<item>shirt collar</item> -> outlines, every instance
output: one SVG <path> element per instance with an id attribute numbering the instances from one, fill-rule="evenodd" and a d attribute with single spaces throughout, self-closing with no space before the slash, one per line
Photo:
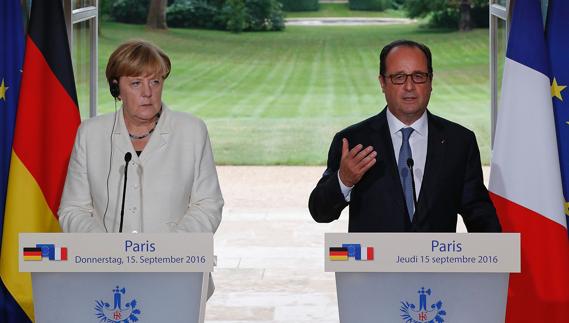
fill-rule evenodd
<path id="1" fill-rule="evenodd" d="M 386 115 L 389 128 L 391 134 L 394 134 L 398 132 L 403 128 L 407 127 L 411 127 L 415 130 L 413 132 L 419 135 L 424 136 L 426 133 L 428 124 L 427 120 L 427 116 L 426 109 L 419 119 L 409 126 L 405 124 L 398 119 L 391 113 L 389 109 L 386 109 Z"/>

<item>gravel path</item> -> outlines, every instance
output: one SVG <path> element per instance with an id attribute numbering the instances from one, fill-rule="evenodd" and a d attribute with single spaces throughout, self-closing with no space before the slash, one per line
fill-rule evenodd
<path id="1" fill-rule="evenodd" d="M 405 18 L 376 18 L 354 17 L 339 17 L 337 18 L 288 18 L 284 21 L 286 25 L 315 26 L 335 26 L 339 25 L 346 26 L 371 25 L 385 25 L 404 24 L 408 24 L 416 22 L 416 20 Z"/>
<path id="2" fill-rule="evenodd" d="M 324 166 L 252 166 L 221 166 L 217 168 L 225 203 L 224 210 L 262 211 L 292 209 L 302 209 L 307 207 L 308 198 L 311 191 L 321 176 L 325 168 Z"/>

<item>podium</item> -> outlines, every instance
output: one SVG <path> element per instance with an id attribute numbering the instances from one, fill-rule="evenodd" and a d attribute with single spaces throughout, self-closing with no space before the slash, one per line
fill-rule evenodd
<path id="1" fill-rule="evenodd" d="M 325 239 L 325 271 L 335 272 L 340 322 L 377 323 L 382 322 L 425 323 L 452 322 L 471 323 L 477 322 L 504 323 L 509 273 L 520 272 L 520 236 L 516 233 L 475 233 L 327 233 Z"/>
<path id="2" fill-rule="evenodd" d="M 64 322 L 185 322 L 200 323 L 204 321 L 210 273 L 213 269 L 213 235 L 209 233 L 177 234 L 87 234 L 42 233 L 38 234 L 20 234 L 20 245 L 19 264 L 21 272 L 31 272 L 36 323 Z"/>

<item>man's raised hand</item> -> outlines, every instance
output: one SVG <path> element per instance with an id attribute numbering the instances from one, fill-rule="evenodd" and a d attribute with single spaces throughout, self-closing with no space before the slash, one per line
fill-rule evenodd
<path id="1" fill-rule="evenodd" d="M 373 146 L 369 146 L 364 149 L 360 143 L 350 150 L 349 149 L 349 144 L 347 138 L 342 138 L 342 152 L 339 173 L 340 179 L 345 186 L 351 187 L 359 182 L 363 176 L 376 162 L 377 152 L 373 150 Z"/>

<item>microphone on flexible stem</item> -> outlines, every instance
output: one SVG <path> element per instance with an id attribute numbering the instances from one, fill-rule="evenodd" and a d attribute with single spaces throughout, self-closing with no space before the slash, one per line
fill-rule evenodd
<path id="1" fill-rule="evenodd" d="M 120 223 L 119 232 L 122 233 L 123 226 L 124 212 L 125 198 L 126 194 L 127 180 L 127 173 L 128 165 L 133 155 L 129 152 L 127 152 L 124 157 L 125 162 L 124 181 L 123 191 L 122 202 L 121 210 L 120 214 L 121 218 L 120 219 Z"/>
<path id="2" fill-rule="evenodd" d="M 413 198 L 415 210 L 414 214 L 415 213 L 417 212 L 417 199 L 415 186 L 414 175 L 413 170 L 414 162 L 412 158 L 408 158 L 407 161 L 407 165 L 409 169 L 411 175 L 413 194 Z"/>

